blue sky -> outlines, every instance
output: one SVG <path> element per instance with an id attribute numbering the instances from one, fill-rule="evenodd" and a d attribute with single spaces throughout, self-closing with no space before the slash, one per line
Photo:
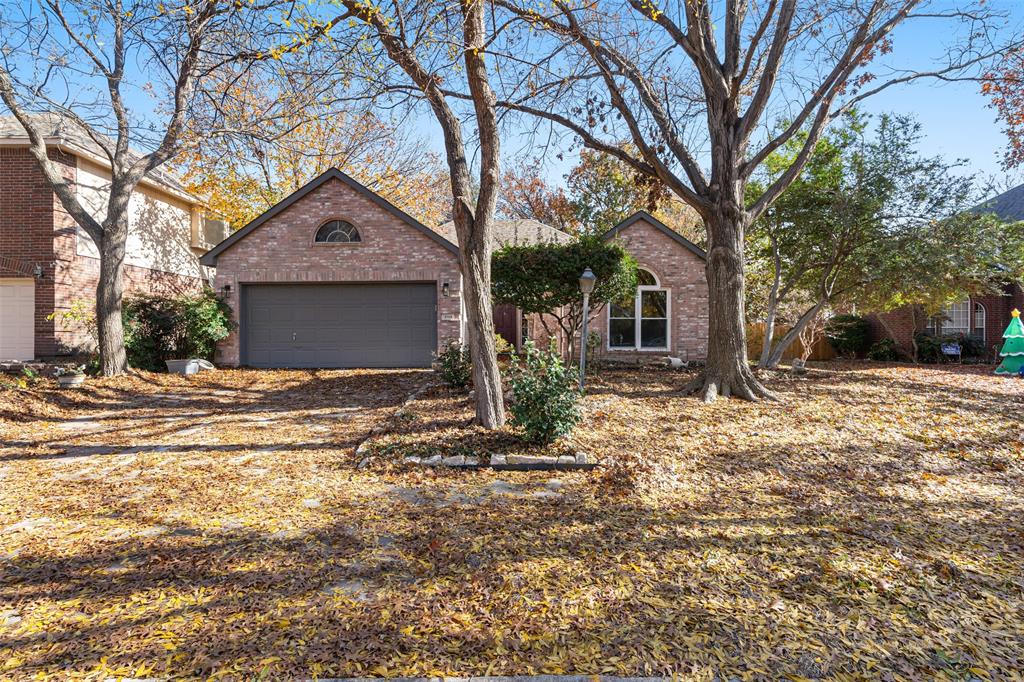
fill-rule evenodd
<path id="1" fill-rule="evenodd" d="M 1006 173 L 1001 166 L 1003 153 L 1007 146 L 1007 139 L 993 109 L 988 107 L 988 98 L 982 95 L 978 82 L 944 82 L 928 79 L 902 86 L 896 86 L 866 101 L 864 109 L 872 113 L 890 112 L 914 115 L 922 125 L 924 136 L 923 145 L 928 153 L 941 154 L 948 159 L 961 158 L 968 160 L 968 170 L 986 176 L 1018 178 L 1019 172 Z M 943 37 L 934 34 L 935 24 L 909 23 L 894 32 L 893 61 L 916 67 L 928 67 L 928 60 L 921 55 L 934 54 Z M 1024 18 L 1024 0 L 993 0 L 992 5 L 1013 10 L 1016 27 Z"/>
<path id="2" fill-rule="evenodd" d="M 980 93 L 980 84 L 976 82 L 950 82 L 924 79 L 906 85 L 895 86 L 866 100 L 861 108 L 868 113 L 877 114 L 888 112 L 913 115 L 922 125 L 922 151 L 929 155 L 941 155 L 950 161 L 957 159 L 965 159 L 964 172 L 976 174 L 984 179 L 993 179 L 999 184 L 1024 182 L 1024 171 L 1005 171 L 1000 163 L 1008 142 L 994 110 L 988 106 L 988 99 Z M 945 20 L 916 20 L 899 27 L 893 34 L 893 52 L 884 58 L 884 62 L 900 68 L 930 69 L 936 66 L 935 58 L 944 55 L 945 37 L 940 29 L 949 30 Z M 995 9 L 1009 10 L 1012 18 L 1006 30 L 1007 34 L 1019 30 L 1024 23 L 1024 0 L 989 0 L 988 6 Z M 567 155 L 564 161 L 548 158 L 547 175 L 550 181 L 558 183 L 575 163 L 576 155 Z M 416 123 L 437 153 L 443 153 L 443 144 L 433 122 L 427 116 Z M 514 138 L 506 141 L 505 148 L 510 155 L 521 149 L 522 143 Z"/>
<path id="3" fill-rule="evenodd" d="M 930 154 L 941 154 L 949 159 L 963 158 L 968 161 L 967 171 L 1004 181 L 1024 181 L 1024 173 L 1007 174 L 1001 167 L 1001 157 L 1007 143 L 1001 126 L 975 82 L 950 83 L 921 80 L 910 85 L 895 87 L 867 101 L 863 108 L 872 113 L 890 112 L 912 114 L 921 122 L 925 138 L 922 144 L 923 150 Z M 935 23 L 913 22 L 900 27 L 894 35 L 894 52 L 885 59 L 890 63 L 910 67 L 926 67 L 934 55 L 942 53 L 943 36 Z M 443 156 L 443 143 L 440 133 L 429 111 L 423 110 L 412 120 L 406 120 L 432 149 Z M 558 183 L 575 162 L 575 155 L 567 155 L 562 162 L 549 157 L 546 173 L 549 180 Z M 1012 29 L 1019 28 L 1024 18 L 1024 0 L 990 0 L 990 5 L 1013 12 Z M 512 135 L 504 144 L 505 151 L 510 156 L 523 149 L 522 140 Z M 29 0 L 18 0 L 17 5 L 6 5 L 7 10 L 29 7 Z M 146 97 L 136 91 L 133 98 L 136 102 Z"/>

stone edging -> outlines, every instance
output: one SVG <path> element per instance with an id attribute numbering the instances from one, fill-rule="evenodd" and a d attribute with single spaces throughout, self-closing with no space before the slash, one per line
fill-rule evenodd
<path id="1" fill-rule="evenodd" d="M 404 463 L 432 467 L 447 467 L 461 469 L 477 469 L 490 468 L 495 470 L 518 471 L 541 470 L 591 470 L 598 466 L 597 462 L 592 462 L 586 453 L 576 452 L 575 454 L 556 456 L 491 454 L 489 462 L 477 457 L 461 455 L 444 456 L 436 455 L 425 458 L 414 456 L 404 457 Z M 356 447 L 355 454 L 362 457 L 356 467 L 362 469 L 368 467 L 371 460 L 367 454 L 370 444 L 374 437 L 385 431 L 390 424 L 407 413 L 407 408 L 425 392 L 440 384 L 435 381 L 428 381 L 412 392 L 382 425 L 373 428 L 367 436 Z"/>
<path id="2" fill-rule="evenodd" d="M 448 467 L 466 469 L 475 469 L 490 468 L 496 470 L 524 471 L 533 470 L 588 470 L 596 468 L 597 464 L 590 461 L 586 453 L 579 452 L 574 455 L 548 456 L 511 454 L 492 454 L 488 462 L 478 457 L 459 455 L 445 457 L 438 455 L 425 458 L 411 456 L 403 458 L 405 463 L 432 467 Z"/>

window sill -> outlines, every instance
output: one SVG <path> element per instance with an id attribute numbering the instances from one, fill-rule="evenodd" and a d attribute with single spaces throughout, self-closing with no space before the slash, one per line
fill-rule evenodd
<path id="1" fill-rule="evenodd" d="M 605 349 L 609 352 L 667 352 L 671 349 L 667 347 L 645 347 L 641 348 L 633 347 L 609 347 Z"/>

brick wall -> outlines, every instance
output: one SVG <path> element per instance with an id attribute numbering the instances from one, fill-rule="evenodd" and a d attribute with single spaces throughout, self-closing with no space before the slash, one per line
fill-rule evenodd
<path id="1" fill-rule="evenodd" d="M 1003 294 L 988 294 L 970 297 L 971 303 L 980 303 L 985 309 L 985 351 L 991 354 L 993 347 L 1002 345 L 1002 334 L 1011 319 L 1011 311 L 1015 308 L 1024 310 L 1024 291 L 1018 284 L 1012 283 L 1006 286 Z M 912 339 L 915 334 L 924 331 L 927 326 L 927 321 L 921 313 L 917 314 L 916 326 L 911 306 L 905 306 L 890 312 L 867 316 L 872 329 L 872 342 L 891 336 L 896 342 L 897 346 L 910 356 L 912 349 Z"/>
<path id="2" fill-rule="evenodd" d="M 215 288 L 231 287 L 228 301 L 238 319 L 240 285 L 247 283 L 280 282 L 436 282 L 439 293 L 444 282 L 450 282 L 451 297 L 438 297 L 438 344 L 460 339 L 460 274 L 456 255 L 338 179 L 329 179 L 218 256 Z M 362 242 L 350 244 L 313 244 L 314 233 L 321 224 L 332 219 L 348 220 L 359 229 Z M 218 348 L 218 362 L 234 366 L 240 362 L 239 337 L 236 331 Z"/>
<path id="3" fill-rule="evenodd" d="M 892 337 L 898 347 L 905 353 L 909 355 L 912 349 L 912 340 L 915 334 L 924 329 L 923 316 L 918 314 L 919 321 L 915 324 L 912 306 L 905 306 L 889 312 L 869 315 L 866 319 L 871 327 L 871 343 L 883 338 Z"/>
<path id="4" fill-rule="evenodd" d="M 618 237 L 627 250 L 635 257 L 641 267 L 653 273 L 662 287 L 668 289 L 671 303 L 669 312 L 670 350 L 630 351 L 608 349 L 608 314 L 607 307 L 599 312 L 590 328 L 600 333 L 602 338 L 600 356 L 609 359 L 641 360 L 647 358 L 658 358 L 669 355 L 686 360 L 704 360 L 707 354 L 708 318 L 708 295 L 704 260 L 644 220 L 638 220 L 620 233 Z"/>
<path id="5" fill-rule="evenodd" d="M 1011 319 L 1011 313 L 1013 309 L 1024 310 L 1024 292 L 1018 284 L 1009 284 L 1005 289 L 1003 295 L 988 295 L 973 297 L 973 300 L 984 305 L 986 312 L 985 323 L 986 335 L 985 343 L 987 351 L 991 352 L 994 346 L 1001 346 L 1003 342 L 1002 335 Z"/>
<path id="6" fill-rule="evenodd" d="M 55 354 L 54 322 L 46 319 L 52 311 L 55 294 L 54 271 L 54 196 L 36 162 L 27 149 L 19 147 L 0 147 L 0 277 L 9 278 L 33 277 L 36 263 L 43 267 L 43 276 L 35 281 L 35 352 L 39 357 Z M 53 149 L 49 156 L 68 172 L 73 173 L 74 159 Z"/>
<path id="7" fill-rule="evenodd" d="M 54 311 L 63 312 L 75 301 L 84 301 L 90 309 L 94 307 L 100 260 L 77 254 L 76 224 L 51 190 L 35 160 L 25 147 L 0 147 L 0 277 L 32 277 L 35 263 L 43 265 L 43 277 L 35 281 L 35 353 L 38 358 L 46 359 L 75 354 L 92 344 L 86 330 L 57 316 L 54 320 L 47 319 Z M 126 293 L 173 293 L 199 290 L 201 280 L 126 265 L 124 283 Z M 48 156 L 58 163 L 65 177 L 73 184 L 77 176 L 75 157 L 51 148 Z"/>

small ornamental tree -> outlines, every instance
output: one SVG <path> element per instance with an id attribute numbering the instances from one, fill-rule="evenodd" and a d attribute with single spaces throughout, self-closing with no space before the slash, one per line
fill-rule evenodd
<path id="1" fill-rule="evenodd" d="M 1015 375 L 1019 374 L 1024 365 L 1024 327 L 1020 320 L 1020 310 L 1014 309 L 1011 314 L 1013 318 L 1003 334 L 1004 343 L 1000 351 L 1000 355 L 1003 359 L 995 371 L 996 374 Z"/>
<path id="2" fill-rule="evenodd" d="M 549 243 L 525 246 L 507 246 L 494 253 L 492 264 L 492 290 L 495 303 L 513 304 L 525 313 L 540 314 L 540 322 L 549 336 L 562 335 L 567 357 L 572 355 L 573 340 L 582 324 L 582 298 L 579 288 L 579 277 L 588 266 L 598 278 L 590 298 L 590 314 L 595 315 L 609 302 L 631 294 L 636 287 L 637 265 L 635 260 L 620 244 L 603 242 L 598 236 L 586 236 L 567 244 Z"/>

